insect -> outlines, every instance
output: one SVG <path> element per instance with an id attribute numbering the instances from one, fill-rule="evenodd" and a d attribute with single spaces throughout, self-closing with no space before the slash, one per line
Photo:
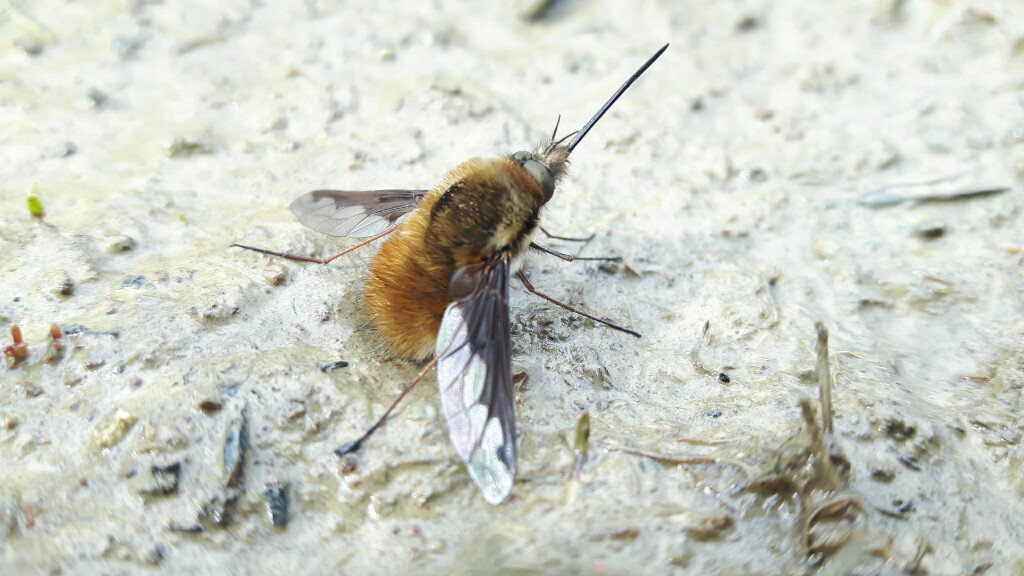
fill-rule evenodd
<path id="1" fill-rule="evenodd" d="M 558 121 L 550 139 L 535 149 L 489 159 L 472 158 L 453 169 L 431 190 L 313 191 L 298 198 L 289 206 L 300 222 L 322 233 L 366 240 L 328 258 L 312 258 L 237 244 L 232 246 L 300 261 L 327 264 L 341 256 L 387 236 L 373 260 L 365 283 L 364 309 L 393 355 L 428 362 L 381 417 L 358 439 L 335 450 L 341 456 L 355 451 L 382 425 L 401 400 L 432 369 L 436 369 L 440 399 L 452 443 L 487 502 L 499 505 L 512 491 L 516 470 L 516 443 L 508 297 L 510 279 L 515 274 L 529 292 L 571 312 L 639 338 L 641 334 L 557 300 L 535 289 L 519 266 L 519 258 L 530 248 L 570 261 L 618 259 L 573 257 L 532 242 L 536 230 L 552 238 L 571 241 L 589 240 L 551 235 L 539 225 L 540 210 L 551 198 L 566 173 L 570 154 L 614 103 L 668 48 L 667 43 L 644 63 L 579 130 L 558 139 Z"/>

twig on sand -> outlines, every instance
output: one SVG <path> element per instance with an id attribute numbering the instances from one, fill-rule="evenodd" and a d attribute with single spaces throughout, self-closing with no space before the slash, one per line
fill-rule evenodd
<path id="1" fill-rule="evenodd" d="M 746 463 L 736 459 L 722 456 L 683 454 L 669 454 L 612 443 L 608 443 L 605 447 L 610 450 L 638 456 L 647 457 L 665 464 L 684 465 L 719 464 L 730 465 L 737 468 L 749 476 L 752 471 L 751 467 Z"/>
<path id="2" fill-rule="evenodd" d="M 900 195 L 889 192 L 890 189 L 901 187 L 909 187 L 910 185 L 901 186 L 890 186 L 879 188 L 863 196 L 855 201 L 860 205 L 873 208 L 882 208 L 894 206 L 906 203 L 915 203 L 919 204 L 932 203 L 941 203 L 968 200 L 991 196 L 1010 191 L 1010 186 L 993 186 L 971 187 L 959 190 L 918 195 Z"/>

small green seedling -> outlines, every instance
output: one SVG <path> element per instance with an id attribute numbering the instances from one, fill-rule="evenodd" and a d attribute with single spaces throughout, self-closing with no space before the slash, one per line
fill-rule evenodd
<path id="1" fill-rule="evenodd" d="M 46 214 L 39 196 L 39 189 L 37 184 L 33 183 L 30 188 L 27 199 L 27 205 L 31 216 L 37 219 L 42 219 Z"/>

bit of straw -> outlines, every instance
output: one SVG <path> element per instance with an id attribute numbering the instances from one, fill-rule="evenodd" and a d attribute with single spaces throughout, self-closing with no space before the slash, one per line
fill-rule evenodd
<path id="1" fill-rule="evenodd" d="M 680 454 L 668 454 L 616 444 L 608 444 L 607 449 L 624 453 L 653 459 L 664 464 L 679 465 L 721 464 L 733 466 L 748 476 L 752 473 L 751 467 L 746 463 L 736 459 L 720 456 Z"/>
<path id="2" fill-rule="evenodd" d="M 818 321 L 815 325 L 817 332 L 817 341 L 816 345 L 817 359 L 816 368 L 822 411 L 822 428 L 826 434 L 833 434 L 833 426 L 832 390 L 833 380 L 829 359 L 828 338 L 828 330 L 822 322 Z"/>
<path id="3" fill-rule="evenodd" d="M 565 485 L 565 496 L 564 500 L 566 505 L 570 506 L 575 503 L 579 491 L 580 483 L 579 479 L 583 466 L 586 462 L 589 450 L 590 420 L 589 413 L 584 411 L 576 424 L 574 438 L 574 447 L 575 457 L 573 469 L 570 474 L 569 478 Z"/>
<path id="4" fill-rule="evenodd" d="M 570 477 L 572 479 L 578 479 L 588 456 L 589 448 L 590 426 L 590 420 L 589 413 L 584 410 L 578 421 L 575 430 L 574 449 L 575 455 L 575 459 L 573 471 Z"/>

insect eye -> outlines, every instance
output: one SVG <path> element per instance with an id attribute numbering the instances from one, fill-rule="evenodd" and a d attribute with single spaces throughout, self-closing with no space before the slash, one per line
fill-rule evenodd
<path id="1" fill-rule="evenodd" d="M 513 155 L 513 159 L 517 161 L 521 165 L 526 163 L 526 162 L 535 159 L 532 153 L 524 151 L 520 151 Z"/>

